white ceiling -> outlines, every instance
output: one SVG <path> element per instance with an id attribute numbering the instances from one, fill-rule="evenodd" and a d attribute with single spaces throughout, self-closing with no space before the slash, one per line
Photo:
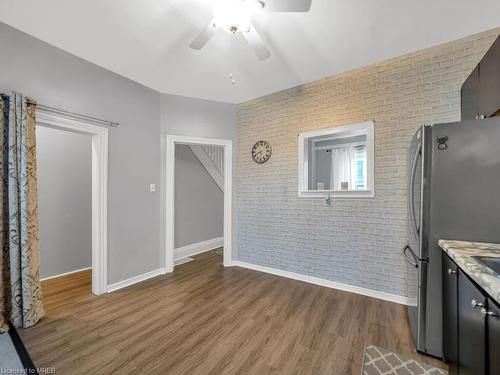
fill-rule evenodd
<path id="1" fill-rule="evenodd" d="M 310 13 L 284 13 L 262 14 L 254 18 L 255 25 L 272 52 L 271 58 L 262 62 L 258 60 L 241 35 L 234 36 L 219 30 L 201 51 L 191 50 L 187 45 L 212 18 L 212 0 L 0 0 L 0 21 L 12 26 L 71 53 L 161 92 L 233 103 L 237 103 L 376 62 L 500 26 L 500 0 L 313 0 Z M 228 73 L 232 73 L 237 84 L 233 86 Z"/>

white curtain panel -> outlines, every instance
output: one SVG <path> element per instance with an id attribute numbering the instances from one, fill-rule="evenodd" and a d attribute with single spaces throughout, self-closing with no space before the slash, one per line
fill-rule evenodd
<path id="1" fill-rule="evenodd" d="M 341 190 L 341 182 L 347 182 L 349 190 L 355 189 L 355 173 L 354 152 L 352 147 L 339 147 L 331 150 L 331 170 L 330 189 L 335 190 Z"/>

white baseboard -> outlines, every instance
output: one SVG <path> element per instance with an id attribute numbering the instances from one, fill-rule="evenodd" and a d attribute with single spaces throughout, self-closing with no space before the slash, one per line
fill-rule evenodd
<path id="1" fill-rule="evenodd" d="M 174 266 L 178 266 L 189 262 L 195 260 L 192 258 L 180 258 L 175 260 L 174 261 Z"/>
<path id="2" fill-rule="evenodd" d="M 187 262 L 184 258 L 188 258 L 194 255 L 214 249 L 223 246 L 223 237 L 217 238 L 182 247 L 174 250 L 175 261 L 179 263 L 177 265 Z M 157 276 L 165 274 L 166 271 L 163 267 L 158 269 L 112 284 L 107 286 L 107 292 L 110 293 Z"/>
<path id="3" fill-rule="evenodd" d="M 417 298 L 415 297 L 411 298 L 408 298 L 408 301 L 407 305 L 410 306 L 416 307 L 417 305 Z"/>
<path id="4" fill-rule="evenodd" d="M 107 292 L 110 293 L 115 291 L 132 285 L 149 279 L 157 276 L 165 274 L 165 268 L 161 268 L 156 270 L 155 270 L 136 276 L 121 281 L 107 286 Z"/>
<path id="5" fill-rule="evenodd" d="M 215 249 L 223 246 L 223 237 L 216 238 L 189 245 L 174 249 L 174 260 L 191 257 L 191 256 Z"/>
<path id="6" fill-rule="evenodd" d="M 40 279 L 40 281 L 43 281 L 60 277 L 65 276 L 76 273 L 92 269 L 92 267 L 85 267 L 87 268 L 83 268 L 75 270 L 60 274 L 43 278 Z"/>
<path id="7" fill-rule="evenodd" d="M 305 282 L 331 288 L 363 295 L 404 305 L 411 305 L 415 299 L 370 289 L 351 285 L 320 278 L 296 273 L 272 268 L 239 261 L 233 261 L 231 265 L 254 270 L 288 278 Z"/>

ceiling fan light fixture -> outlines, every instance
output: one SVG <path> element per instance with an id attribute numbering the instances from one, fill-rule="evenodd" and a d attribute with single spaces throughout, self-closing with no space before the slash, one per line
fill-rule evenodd
<path id="1" fill-rule="evenodd" d="M 264 41 L 250 19 L 259 12 L 265 13 L 280 12 L 308 12 L 311 7 L 312 0 L 213 0 L 213 19 L 192 41 L 189 45 L 192 49 L 198 50 L 202 49 L 215 34 L 219 28 L 229 33 L 233 34 L 240 33 L 254 52 L 258 59 L 262 61 L 270 57 L 271 53 L 266 46 Z"/>
<path id="2" fill-rule="evenodd" d="M 234 34 L 238 32 L 249 28 L 250 22 L 247 12 L 243 3 L 238 0 L 216 0 L 214 4 L 213 12 L 215 24 L 222 29 L 227 32 Z"/>

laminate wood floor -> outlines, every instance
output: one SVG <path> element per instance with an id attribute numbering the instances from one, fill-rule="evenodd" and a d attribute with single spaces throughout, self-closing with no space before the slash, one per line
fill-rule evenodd
<path id="1" fill-rule="evenodd" d="M 36 367 L 55 367 L 57 375 L 70 374 L 186 374 L 194 375 L 251 374 L 360 374 L 365 344 L 373 344 L 440 367 L 445 366 L 439 361 L 417 354 L 411 341 L 406 308 L 400 305 L 236 267 L 223 268 L 220 256 L 210 252 L 196 256 L 194 261 L 178 266 L 173 274 L 158 277 L 116 292 L 97 297 L 91 294 L 91 273 L 87 271 L 42 282 L 46 316 L 36 326 L 19 331 Z"/>

